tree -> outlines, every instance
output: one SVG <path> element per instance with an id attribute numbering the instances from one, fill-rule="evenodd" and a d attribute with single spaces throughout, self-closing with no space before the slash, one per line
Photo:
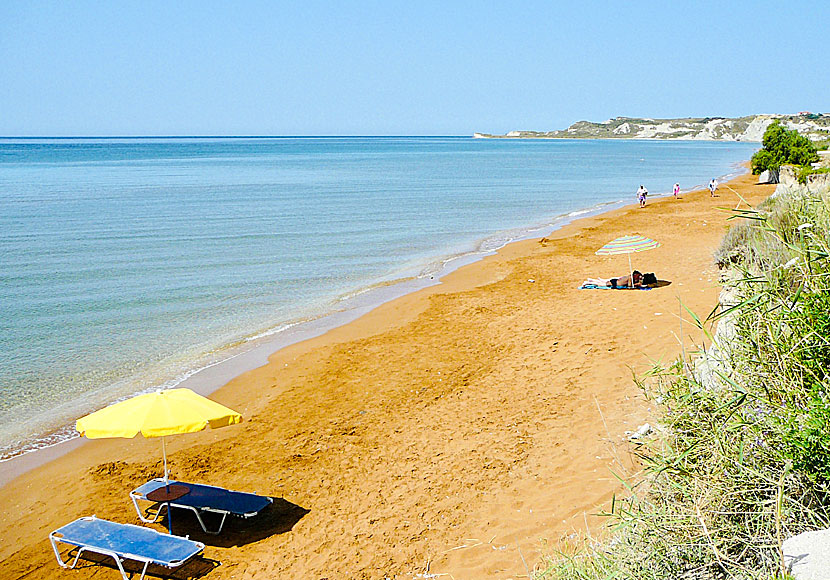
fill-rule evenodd
<path id="1" fill-rule="evenodd" d="M 791 164 L 805 166 L 819 159 L 815 145 L 806 137 L 800 134 L 795 130 L 788 130 L 776 121 L 769 125 L 764 134 L 762 141 L 763 148 L 754 154 L 751 160 L 752 173 L 757 174 L 769 169 L 777 171 L 782 164 Z"/>

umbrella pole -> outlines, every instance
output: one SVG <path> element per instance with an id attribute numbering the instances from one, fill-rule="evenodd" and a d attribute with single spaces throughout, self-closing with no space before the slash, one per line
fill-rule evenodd
<path id="1" fill-rule="evenodd" d="M 168 493 L 170 488 L 169 485 L 169 475 L 167 466 L 166 447 L 165 438 L 166 437 L 162 436 L 163 453 L 164 469 L 164 476 L 165 486 Z M 167 510 L 168 528 L 170 535 L 172 535 L 172 522 L 171 507 L 169 502 L 167 502 L 166 507 Z"/>
<path id="2" fill-rule="evenodd" d="M 629 270 L 630 276 L 629 281 L 631 289 L 635 288 L 634 287 L 633 274 L 632 264 L 631 266 L 630 252 L 627 253 L 629 264 Z"/>
<path id="3" fill-rule="evenodd" d="M 163 435 L 162 437 L 163 452 L 164 474 L 165 483 L 169 480 L 168 475 L 167 460 L 165 439 Z"/>

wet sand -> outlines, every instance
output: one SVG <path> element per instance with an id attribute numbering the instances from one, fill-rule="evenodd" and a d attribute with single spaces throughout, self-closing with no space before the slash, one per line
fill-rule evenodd
<path id="1" fill-rule="evenodd" d="M 672 360 L 680 354 L 680 301 L 698 313 L 707 314 L 717 301 L 717 272 L 711 257 L 728 225 L 726 210 L 740 203 L 733 189 L 755 204 L 772 193 L 772 186 L 755 186 L 753 176 L 743 176 L 721 187 L 716 198 L 703 191 L 650 201 L 644 210 L 633 206 L 574 222 L 544 239 L 516 242 L 487 258 L 451 273 L 442 283 L 385 304 L 356 321 L 273 354 L 268 364 L 234 379 L 211 397 L 243 413 L 242 425 L 167 439 L 173 477 L 275 496 L 275 508 L 257 519 L 230 523 L 221 536 L 204 535 L 190 514 L 174 512 L 174 532 L 206 542 L 205 557 L 179 570 L 173 577 L 237 578 L 423 578 L 426 573 L 454 579 L 526 578 L 544 553 L 575 530 L 601 533 L 603 520 L 593 515 L 621 488 L 612 472 L 624 475 L 636 469 L 624 433 L 652 419 L 650 406 L 632 382 L 632 372 L 644 372 L 654 360 Z M 120 522 L 138 523 L 127 491 L 161 472 L 161 445 L 158 439 L 96 440 L 0 487 L 0 578 L 118 578 L 117 570 L 93 567 L 65 573 L 57 566 L 46 536 L 50 531 L 81 516 L 94 514 Z M 629 269 L 626 256 L 598 257 L 593 252 L 614 237 L 637 232 L 662 242 L 661 248 L 632 255 L 633 266 L 672 283 L 649 291 L 577 290 L 583 278 L 620 276 Z M 687 323 L 682 338 L 687 351 L 703 337 Z"/>

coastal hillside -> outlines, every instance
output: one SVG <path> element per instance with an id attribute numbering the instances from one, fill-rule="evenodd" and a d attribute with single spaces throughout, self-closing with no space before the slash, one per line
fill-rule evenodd
<path id="1" fill-rule="evenodd" d="M 544 131 L 511 131 L 503 136 L 481 133 L 474 133 L 475 138 L 575 138 L 600 139 L 673 139 L 696 140 L 751 141 L 760 142 L 765 130 L 773 121 L 777 120 L 788 129 L 796 130 L 813 140 L 820 140 L 830 138 L 830 114 L 816 114 L 804 112 L 794 115 L 784 115 L 762 114 L 733 118 L 719 117 L 662 119 L 618 117 L 601 122 L 579 121 L 564 130 Z"/>

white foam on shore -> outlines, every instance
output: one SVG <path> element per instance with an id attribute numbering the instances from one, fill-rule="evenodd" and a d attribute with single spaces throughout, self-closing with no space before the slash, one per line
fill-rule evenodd
<path id="1" fill-rule="evenodd" d="M 287 346 L 322 335 L 329 330 L 348 323 L 385 303 L 415 291 L 440 283 L 441 278 L 461 267 L 493 254 L 507 245 L 517 241 L 546 236 L 577 219 L 592 216 L 633 204 L 633 200 L 619 199 L 568 212 L 534 225 L 498 232 L 481 240 L 469 250 L 411 265 L 392 275 L 391 279 L 344 294 L 328 305 L 328 310 L 316 316 L 281 323 L 271 328 L 257 332 L 236 343 L 207 353 L 189 369 L 185 369 L 174 377 L 110 401 L 111 404 L 138 394 L 177 387 L 185 387 L 206 395 L 216 390 L 235 377 L 266 363 L 270 355 Z M 53 453 L 41 461 L 32 458 L 22 461 L 24 457 L 49 449 L 57 449 L 59 444 L 79 438 L 73 424 L 63 425 L 44 435 L 38 435 L 30 441 L 17 441 L 0 448 L 0 462 L 5 464 L 0 479 L 0 487 L 20 474 L 55 458 Z M 742 163 L 734 165 L 735 171 L 719 177 L 718 181 L 725 181 L 748 172 Z M 705 184 L 682 191 L 705 189 Z M 670 192 L 655 195 L 670 196 Z"/>
<path id="2" fill-rule="evenodd" d="M 318 315 L 285 322 L 255 333 L 235 343 L 207 353 L 192 365 L 168 379 L 161 380 L 145 387 L 131 390 L 125 395 L 106 399 L 106 392 L 124 391 L 122 382 L 90 395 L 91 399 L 66 403 L 74 408 L 85 409 L 81 413 L 91 412 L 107 404 L 113 404 L 136 395 L 183 386 L 208 395 L 234 377 L 267 362 L 267 356 L 286 346 L 319 335 L 332 328 L 345 324 L 384 303 L 409 293 L 440 282 L 441 278 L 454 270 L 490 255 L 512 242 L 537 236 L 543 236 L 575 219 L 621 206 L 623 202 L 619 200 L 599 204 L 553 217 L 545 223 L 499 232 L 480 240 L 469 250 L 410 265 L 393 274 L 390 279 L 343 294 L 328 305 L 326 310 Z M 6 463 L 27 454 L 47 449 L 66 441 L 79 438 L 73 423 L 59 426 L 30 440 L 16 440 L 0 448 L 0 463 Z M 230 372 L 213 373 L 208 372 L 221 366 L 235 369 Z M 253 362 L 237 365 L 240 359 Z M 214 374 L 222 379 L 210 379 Z M 5 481 L 0 476 L 0 486 Z"/>

